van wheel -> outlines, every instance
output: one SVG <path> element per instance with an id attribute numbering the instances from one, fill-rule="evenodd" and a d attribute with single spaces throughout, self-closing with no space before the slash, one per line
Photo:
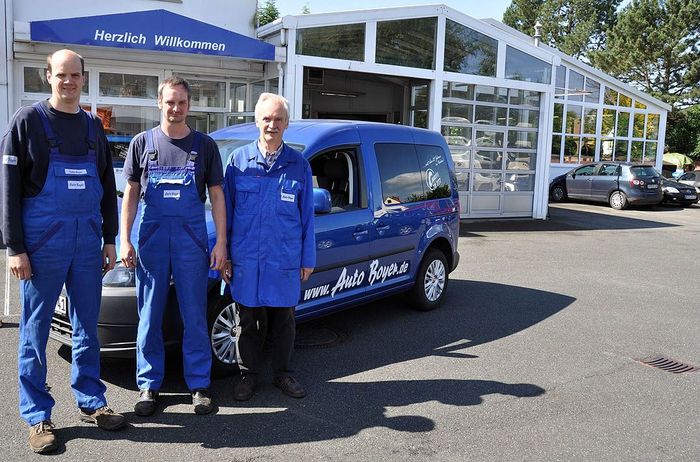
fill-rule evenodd
<path id="1" fill-rule="evenodd" d="M 410 293 L 410 302 L 416 310 L 427 311 L 435 309 L 442 301 L 448 285 L 448 280 L 447 261 L 443 253 L 435 249 L 429 249 L 421 263 L 417 275 L 415 284 Z"/>
<path id="2" fill-rule="evenodd" d="M 208 309 L 208 328 L 210 345 L 212 353 L 212 376 L 219 377 L 231 375 L 238 372 L 238 357 L 237 340 L 240 334 L 240 322 L 238 308 L 229 295 L 211 297 Z"/>
<path id="3" fill-rule="evenodd" d="M 566 191 L 565 191 L 563 186 L 559 185 L 555 185 L 551 190 L 550 195 L 553 201 L 558 202 L 562 201 L 566 199 Z"/>
<path id="4" fill-rule="evenodd" d="M 619 210 L 625 209 L 628 204 L 627 198 L 624 192 L 620 191 L 615 191 L 610 195 L 609 202 L 610 206 L 614 209 Z"/>

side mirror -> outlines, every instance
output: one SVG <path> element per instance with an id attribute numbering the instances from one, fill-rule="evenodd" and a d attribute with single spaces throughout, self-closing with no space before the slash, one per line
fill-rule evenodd
<path id="1" fill-rule="evenodd" d="M 314 214 L 325 214 L 330 213 L 332 207 L 331 202 L 331 198 L 330 193 L 327 189 L 313 187 L 313 192 Z"/>

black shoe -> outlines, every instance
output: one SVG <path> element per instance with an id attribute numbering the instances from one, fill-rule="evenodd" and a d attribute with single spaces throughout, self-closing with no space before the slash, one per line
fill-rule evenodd
<path id="1" fill-rule="evenodd" d="M 306 392 L 300 383 L 290 376 L 276 376 L 273 381 L 273 385 L 279 388 L 287 395 L 294 398 L 302 398 L 306 396 Z"/>
<path id="2" fill-rule="evenodd" d="M 210 394 L 208 389 L 197 389 L 192 392 L 192 402 L 195 414 L 201 415 L 208 414 L 212 411 L 213 407 L 212 406 Z"/>
<path id="3" fill-rule="evenodd" d="M 234 386 L 233 393 L 233 397 L 238 401 L 247 401 L 253 396 L 255 388 L 255 381 L 254 377 L 250 374 L 243 374 Z"/>
<path id="4" fill-rule="evenodd" d="M 149 416 L 154 414 L 156 410 L 157 404 L 158 393 L 159 392 L 147 389 L 142 389 L 140 392 L 139 398 L 137 402 L 134 406 L 134 411 L 136 415 L 143 416 Z"/>
<path id="5" fill-rule="evenodd" d="M 107 406 L 104 406 L 95 410 L 80 409 L 80 417 L 81 421 L 96 424 L 101 429 L 110 431 L 120 429 L 126 425 L 126 420 L 124 416 L 115 412 Z"/>

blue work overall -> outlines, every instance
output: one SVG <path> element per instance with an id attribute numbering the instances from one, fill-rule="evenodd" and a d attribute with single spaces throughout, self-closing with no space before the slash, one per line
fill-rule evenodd
<path id="1" fill-rule="evenodd" d="M 207 302 L 208 254 L 208 241 L 205 218 L 205 207 L 199 195 L 196 183 L 196 160 L 201 142 L 201 133 L 194 131 L 192 148 L 184 167 L 162 166 L 158 163 L 158 137 L 157 127 L 146 132 L 146 150 L 148 157 L 148 181 L 144 195 L 143 212 L 139 227 L 138 240 L 137 291 L 139 311 L 139 322 L 137 338 L 137 384 L 140 389 L 160 390 L 164 375 L 163 319 L 172 275 L 184 329 L 182 345 L 185 381 L 190 390 L 208 388 L 210 384 L 211 352 L 208 336 L 206 306 Z"/>
<path id="2" fill-rule="evenodd" d="M 45 386 L 47 374 L 46 347 L 54 309 L 64 283 L 69 297 L 68 313 L 72 326 L 72 352 L 71 385 L 78 407 L 92 410 L 106 405 L 104 384 L 100 380 L 99 346 L 97 326 L 101 297 L 102 253 L 102 221 L 100 207 L 103 191 L 97 171 L 95 119 L 93 115 L 80 110 L 88 126 L 87 155 L 68 155 L 59 153 L 61 141 L 53 129 L 42 104 L 38 102 L 35 107 L 40 117 L 50 148 L 47 176 L 42 190 L 37 196 L 23 199 L 22 211 L 25 245 L 32 269 L 31 279 L 20 281 L 20 297 L 22 304 L 18 353 L 19 377 L 19 404 L 21 416 L 30 426 L 50 418 L 54 401 Z"/>

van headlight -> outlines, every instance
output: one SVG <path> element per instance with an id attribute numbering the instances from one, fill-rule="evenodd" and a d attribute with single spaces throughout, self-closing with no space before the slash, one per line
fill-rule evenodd
<path id="1" fill-rule="evenodd" d="M 118 263 L 113 270 L 106 273 L 102 281 L 103 286 L 108 287 L 135 287 L 135 270 L 132 268 L 125 268 L 122 263 Z"/>

